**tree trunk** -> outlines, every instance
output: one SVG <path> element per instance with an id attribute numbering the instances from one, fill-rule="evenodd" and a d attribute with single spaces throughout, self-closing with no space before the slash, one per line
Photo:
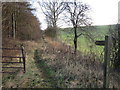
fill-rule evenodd
<path id="1" fill-rule="evenodd" d="M 77 48 L 77 29 L 78 28 L 74 27 L 74 47 L 75 49 L 74 52 L 76 56 Z"/>

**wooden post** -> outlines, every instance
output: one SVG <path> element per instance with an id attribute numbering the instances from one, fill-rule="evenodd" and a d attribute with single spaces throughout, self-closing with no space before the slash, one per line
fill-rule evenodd
<path id="1" fill-rule="evenodd" d="M 24 74 L 26 71 L 26 65 L 25 54 L 23 45 L 21 45 L 22 54 L 23 60 L 24 70 Z"/>
<path id="2" fill-rule="evenodd" d="M 104 54 L 104 77 L 103 88 L 109 88 L 109 73 L 110 59 L 110 45 L 111 45 L 110 41 L 110 37 L 109 36 L 105 36 L 105 46 L 104 51 L 105 49 Z"/>
<path id="3" fill-rule="evenodd" d="M 104 75 L 103 88 L 109 88 L 109 75 L 110 61 L 110 50 L 112 46 L 112 41 L 111 43 L 112 38 L 109 36 L 105 36 L 105 41 L 96 41 L 95 44 L 100 46 L 104 46 L 104 73 L 103 71 Z"/>
<path id="4" fill-rule="evenodd" d="M 15 17 L 15 13 L 13 13 L 12 16 L 12 23 L 13 35 L 14 40 L 15 39 L 16 33 L 16 24 Z"/>

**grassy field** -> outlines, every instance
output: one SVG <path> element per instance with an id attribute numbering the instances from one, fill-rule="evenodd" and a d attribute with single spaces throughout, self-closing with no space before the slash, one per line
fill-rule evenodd
<path id="1" fill-rule="evenodd" d="M 79 50 L 84 53 L 95 52 L 93 53 L 97 54 L 97 56 L 101 56 L 101 52 L 103 55 L 104 47 L 102 46 L 97 46 L 95 45 L 95 41 L 100 40 L 105 40 L 105 35 L 108 35 L 109 33 L 109 28 L 111 27 L 106 25 L 103 26 L 95 26 L 89 27 L 89 30 L 86 26 L 85 29 L 85 31 L 89 32 L 91 37 L 95 40 L 93 41 L 91 41 L 90 38 L 83 35 L 78 38 L 78 50 Z M 73 29 L 69 28 L 64 28 L 66 29 L 59 30 L 59 35 L 58 35 L 60 40 L 64 43 L 68 45 L 73 46 L 74 33 Z M 84 33 L 85 32 L 78 29 L 78 33 L 82 33 L 80 32 Z M 113 25 L 112 26 L 111 25 L 112 29 L 116 27 Z"/>

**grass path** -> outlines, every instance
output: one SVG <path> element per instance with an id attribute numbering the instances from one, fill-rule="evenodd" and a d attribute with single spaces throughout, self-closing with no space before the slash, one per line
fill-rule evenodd
<path id="1" fill-rule="evenodd" d="M 43 72 L 39 67 L 38 69 L 35 63 L 34 57 L 34 53 L 35 49 L 41 48 L 41 44 L 39 43 L 28 41 L 29 42 L 25 42 L 26 48 L 27 46 L 26 50 L 27 54 L 26 57 L 27 55 L 26 62 L 26 73 L 24 73 L 21 71 L 20 71 L 17 73 L 13 75 L 4 74 L 3 77 L 3 87 L 8 88 L 12 88 L 10 87 L 15 88 L 32 88 L 30 87 L 35 88 L 46 88 L 51 87 L 51 83 L 49 81 L 48 83 L 48 78 L 46 77 L 45 76 Z"/>
<path id="2" fill-rule="evenodd" d="M 98 87 L 99 86 L 102 87 L 102 71 L 100 68 L 102 67 L 97 62 L 93 60 L 93 57 L 90 61 L 91 56 L 85 56 L 80 52 L 77 53 L 79 54 L 75 59 L 73 54 L 74 50 L 71 47 L 59 42 L 51 40 L 50 38 L 45 38 L 45 40 L 43 41 L 36 41 L 38 42 L 32 41 L 27 41 L 23 42 L 25 46 L 26 54 L 26 73 L 24 73 L 21 71 L 13 75 L 6 75 L 8 74 L 3 75 L 3 87 L 8 88 L 48 88 L 52 88 L 57 86 L 60 87 L 65 85 L 65 87 L 69 87 L 73 88 L 77 86 L 78 87 L 89 87 L 85 85 L 88 85 L 91 87 L 91 86 L 92 84 L 95 88 L 94 84 L 96 85 L 97 82 Z M 52 74 L 49 74 L 49 70 L 46 66 L 40 67 L 39 63 L 36 63 L 34 57 L 34 53 L 36 49 L 41 51 L 42 55 L 42 61 L 46 60 L 48 66 L 52 68 L 55 73 L 53 77 L 49 76 Z M 51 80 L 55 77 L 56 78 L 55 81 Z M 118 86 L 115 81 L 115 83 L 113 83 Z M 97 79 L 97 81 L 95 82 L 94 80 Z M 113 85 L 113 84 L 111 85 L 112 87 Z M 90 83 L 91 85 L 89 85 Z M 62 84 L 63 83 L 65 84 Z"/>

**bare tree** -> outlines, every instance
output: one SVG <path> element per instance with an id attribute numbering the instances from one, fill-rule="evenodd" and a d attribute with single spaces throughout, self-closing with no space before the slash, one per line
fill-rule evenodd
<path id="1" fill-rule="evenodd" d="M 65 3 L 58 0 L 53 1 L 55 2 L 48 0 L 48 1 L 44 1 L 38 2 L 43 12 L 46 17 L 46 19 L 48 26 L 53 27 L 57 27 L 57 22 L 61 13 L 65 10 L 65 5 L 62 5 Z"/>
<path id="2" fill-rule="evenodd" d="M 78 35 L 77 30 L 78 28 L 82 30 L 81 26 L 86 25 L 84 26 L 89 26 L 90 24 L 89 20 L 91 19 L 89 17 L 88 19 L 87 12 L 89 10 L 89 6 L 86 4 L 81 3 L 83 2 L 79 2 L 73 1 L 75 2 L 65 2 L 66 10 L 65 10 L 67 14 L 67 16 L 65 16 L 68 20 L 69 21 L 70 21 L 73 27 L 74 31 L 74 43 L 75 51 L 74 51 L 76 55 L 77 45 L 77 41 L 78 37 L 79 37 L 84 34 L 81 33 L 79 34 Z"/>

